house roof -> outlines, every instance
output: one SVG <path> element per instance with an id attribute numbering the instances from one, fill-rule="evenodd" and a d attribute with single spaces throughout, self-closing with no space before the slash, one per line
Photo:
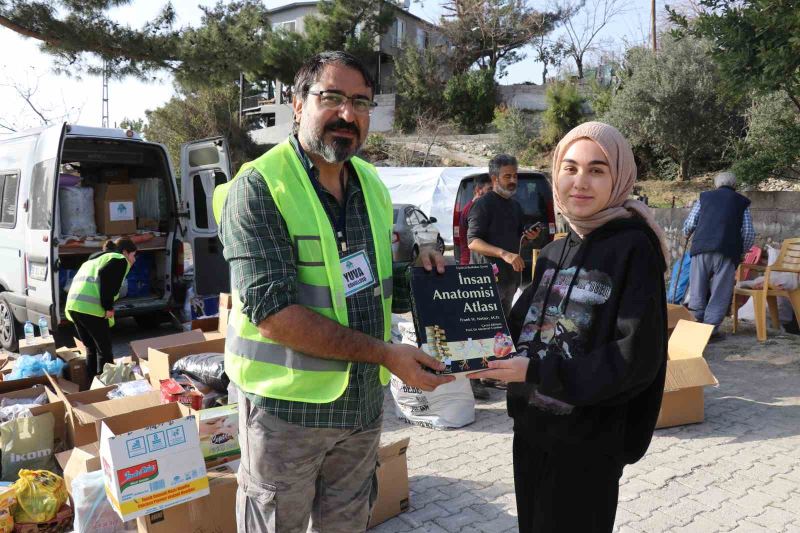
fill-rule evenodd
<path id="1" fill-rule="evenodd" d="M 316 5 L 320 0 L 299 0 L 301 1 L 291 2 L 287 4 L 270 9 L 267 13 L 278 13 L 301 7 L 311 7 Z M 431 27 L 437 27 L 435 24 L 416 15 L 412 14 L 411 12 L 404 9 L 400 6 L 392 2 L 388 2 L 399 11 L 406 15 Z"/>

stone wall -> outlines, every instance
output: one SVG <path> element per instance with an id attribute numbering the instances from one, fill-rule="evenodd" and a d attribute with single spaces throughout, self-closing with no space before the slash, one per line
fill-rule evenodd
<path id="1" fill-rule="evenodd" d="M 777 248 L 785 238 L 800 237 L 800 192 L 766 192 L 750 191 L 742 193 L 750 198 L 752 203 L 750 207 L 756 234 L 756 245 L 763 247 L 769 244 Z M 670 265 L 678 258 L 685 242 L 682 232 L 683 223 L 690 212 L 690 208 L 653 208 L 655 218 L 665 231 L 667 235 L 671 254 Z"/>

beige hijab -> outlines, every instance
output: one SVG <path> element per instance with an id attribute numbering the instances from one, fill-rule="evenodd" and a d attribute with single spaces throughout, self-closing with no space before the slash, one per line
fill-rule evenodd
<path id="1" fill-rule="evenodd" d="M 669 257 L 665 234 L 654 218 L 649 208 L 641 201 L 628 199 L 636 180 L 637 170 L 632 150 L 629 143 L 617 129 L 607 124 L 599 122 L 586 122 L 574 128 L 559 142 L 554 152 L 552 172 L 554 201 L 572 229 L 582 237 L 612 220 L 620 218 L 630 218 L 635 212 L 653 229 L 660 242 L 665 259 Z M 603 151 L 608 161 L 613 182 L 611 195 L 607 205 L 595 214 L 587 217 L 581 217 L 570 213 L 559 196 L 557 183 L 560 164 L 570 145 L 576 141 L 584 138 L 594 141 Z"/>

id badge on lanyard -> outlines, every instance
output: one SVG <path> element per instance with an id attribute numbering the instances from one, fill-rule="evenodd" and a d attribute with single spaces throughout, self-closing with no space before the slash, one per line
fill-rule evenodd
<path id="1" fill-rule="evenodd" d="M 340 264 L 345 292 L 345 298 L 350 296 L 375 285 L 375 279 L 366 252 L 362 250 L 353 254 L 348 255 L 340 259 Z"/>

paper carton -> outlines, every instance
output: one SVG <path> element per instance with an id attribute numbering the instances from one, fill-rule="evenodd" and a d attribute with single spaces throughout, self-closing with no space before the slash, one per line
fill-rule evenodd
<path id="1" fill-rule="evenodd" d="M 66 410 L 67 426 L 67 441 L 70 446 L 77 447 L 97 442 L 98 438 L 96 422 L 105 418 L 135 411 L 160 404 L 160 396 L 157 391 L 139 396 L 110 400 L 106 394 L 115 388 L 113 386 L 69 394 L 64 391 L 60 384 L 50 378 L 52 391 L 48 391 L 51 401 L 58 400 L 63 401 Z"/>
<path id="2" fill-rule="evenodd" d="M 407 510 L 409 505 L 409 489 L 408 472 L 406 451 L 410 441 L 409 437 L 380 448 L 378 452 L 378 466 L 376 472 L 378 484 L 378 492 L 368 526 L 370 528 L 383 522 Z"/>
<path id="3" fill-rule="evenodd" d="M 0 394 L 3 394 L 29 388 L 38 385 L 43 385 L 48 388 L 48 394 L 55 390 L 53 386 L 56 386 L 66 393 L 73 393 L 78 392 L 78 388 L 76 384 L 70 382 L 60 377 L 54 377 L 53 376 L 38 376 L 14 380 L 0 381 Z"/>
<path id="4" fill-rule="evenodd" d="M 68 492 L 72 495 L 72 481 L 80 474 L 101 470 L 99 443 L 92 444 L 75 448 L 56 454 L 56 459 L 63 472 L 63 476 Z"/>
<path id="5" fill-rule="evenodd" d="M 131 520 L 166 508 L 196 499 L 209 494 L 209 483 L 199 444 L 196 421 L 193 415 L 185 416 L 179 404 L 169 403 L 118 416 L 107 418 L 100 422 L 100 455 L 107 495 L 112 506 L 123 521 Z"/>
<path id="6" fill-rule="evenodd" d="M 207 466 L 209 467 L 239 459 L 241 455 L 238 434 L 239 429 L 238 412 L 238 404 L 232 404 L 193 412 L 197 418 L 200 443 L 202 453 Z"/>
<path id="7" fill-rule="evenodd" d="M 78 385 L 79 390 L 88 390 L 90 382 L 86 364 L 86 358 L 77 351 L 70 348 L 63 347 L 56 350 L 56 355 L 66 363 L 64 370 L 64 378 Z"/>
<path id="8" fill-rule="evenodd" d="M 41 354 L 48 351 L 51 354 L 55 354 L 56 350 L 55 341 L 52 335 L 45 338 L 39 337 L 35 337 L 29 342 L 23 338 L 19 340 L 19 344 L 18 353 L 21 355 L 34 355 Z"/>
<path id="9" fill-rule="evenodd" d="M 108 235 L 132 234 L 136 232 L 136 206 L 138 187 L 134 184 L 114 184 L 100 183 L 94 188 L 95 208 L 95 217 L 98 233 Z"/>
<path id="10" fill-rule="evenodd" d="M 161 349 L 150 348 L 148 352 L 148 363 L 150 374 L 150 382 L 156 388 L 160 388 L 160 380 L 165 379 L 169 379 L 171 370 L 176 361 L 184 357 L 196 354 L 213 352 L 216 353 L 224 353 L 225 341 L 224 337 L 217 339 Z"/>
<path id="11" fill-rule="evenodd" d="M 4 399 L 15 400 L 23 398 L 36 398 L 44 394 L 47 398 L 49 403 L 31 408 L 29 409 L 32 416 L 37 416 L 48 412 L 53 415 L 54 423 L 54 438 L 56 441 L 56 449 L 60 448 L 62 449 L 67 440 L 66 438 L 65 407 L 64 403 L 57 399 L 50 401 L 50 395 L 47 394 L 47 388 L 42 384 L 36 384 L 31 387 L 3 393 L 0 393 L 0 400 Z"/>
<path id="12" fill-rule="evenodd" d="M 237 531 L 236 518 L 236 494 L 238 485 L 236 477 L 236 470 L 231 468 L 227 464 L 208 471 L 210 495 L 201 498 L 141 517 L 137 519 L 138 533 L 176 533 L 180 532 L 203 533 L 225 533 Z"/>
<path id="13" fill-rule="evenodd" d="M 713 331 L 713 326 L 684 320 L 679 320 L 669 339 L 666 383 L 661 408 L 656 427 L 662 428 L 704 421 L 704 386 L 717 385 L 717 381 L 703 357 L 703 352 Z"/>
<path id="14" fill-rule="evenodd" d="M 204 394 L 192 388 L 185 387 L 172 378 L 160 380 L 160 390 L 162 403 L 176 402 L 196 410 L 202 409 Z"/>
<path id="15" fill-rule="evenodd" d="M 138 359 L 148 359 L 148 348 L 154 348 L 158 349 L 195 343 L 205 341 L 206 337 L 200 329 L 194 329 L 191 331 L 185 332 L 138 340 L 130 342 L 131 347 L 134 354 Z"/>
<path id="16" fill-rule="evenodd" d="M 694 317 L 690 311 L 685 307 L 681 305 L 667 304 L 667 309 L 668 331 L 670 335 L 675 328 L 679 320 L 695 321 Z"/>

